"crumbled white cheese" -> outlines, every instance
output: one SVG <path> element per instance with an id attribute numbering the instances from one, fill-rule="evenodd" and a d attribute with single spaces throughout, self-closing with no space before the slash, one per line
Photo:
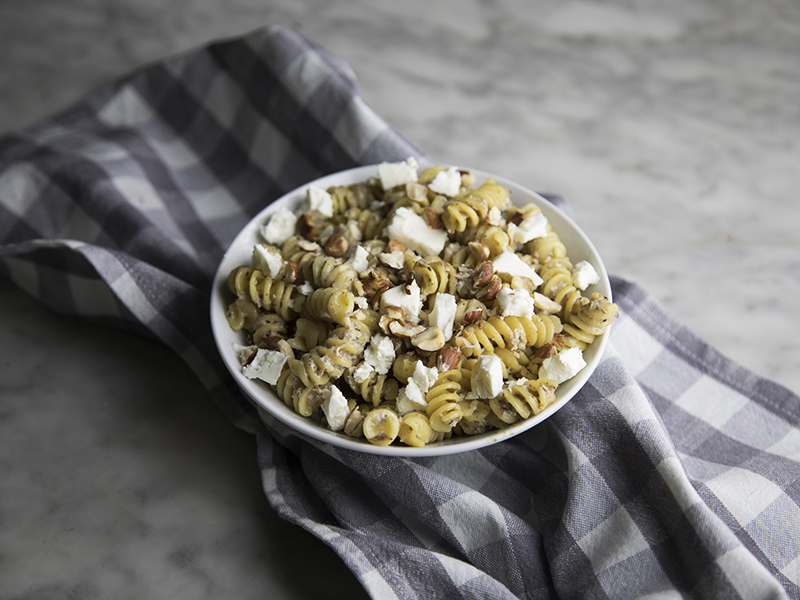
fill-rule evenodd
<path id="1" fill-rule="evenodd" d="M 450 167 L 437 173 L 433 180 L 428 186 L 430 190 L 443 195 L 451 197 L 455 196 L 459 193 L 461 185 L 461 175 L 458 169 L 454 167 Z"/>
<path id="2" fill-rule="evenodd" d="M 569 379 L 575 375 L 587 365 L 583 358 L 582 351 L 576 347 L 563 350 L 554 356 L 544 360 L 538 372 L 540 378 L 547 378 L 559 384 Z"/>
<path id="3" fill-rule="evenodd" d="M 247 378 L 252 379 L 257 378 L 274 385 L 277 382 L 284 364 L 288 360 L 288 356 L 283 353 L 260 348 L 250 363 L 245 365 L 242 372 Z"/>
<path id="4" fill-rule="evenodd" d="M 439 375 L 439 371 L 437 367 L 426 368 L 422 361 L 418 360 L 413 373 L 409 381 L 413 381 L 418 386 L 422 392 L 428 392 L 435 383 Z"/>
<path id="5" fill-rule="evenodd" d="M 487 215 L 487 220 L 490 225 L 497 226 L 501 225 L 502 214 L 501 210 L 497 206 L 493 206 L 489 211 Z"/>
<path id="6" fill-rule="evenodd" d="M 456 300 L 454 296 L 450 294 L 437 292 L 434 298 L 434 305 L 428 316 L 428 322 L 429 326 L 438 326 L 444 334 L 445 340 L 448 341 L 452 338 L 454 322 L 456 314 L 457 306 Z"/>
<path id="7" fill-rule="evenodd" d="M 501 288 L 496 297 L 500 305 L 503 317 L 511 316 L 520 317 L 531 318 L 534 312 L 534 299 L 526 289 L 521 288 L 517 289 L 513 289 L 507 286 Z"/>
<path id="8" fill-rule="evenodd" d="M 364 360 L 380 374 L 384 374 L 388 373 L 395 359 L 395 348 L 391 339 L 387 336 L 380 334 L 375 334 L 372 338 L 369 345 L 365 348 L 364 355 Z"/>
<path id="9" fill-rule="evenodd" d="M 281 254 L 276 248 L 260 244 L 254 245 L 252 261 L 253 266 L 273 278 L 278 276 L 285 263 Z"/>
<path id="10" fill-rule="evenodd" d="M 575 286 L 581 290 L 585 290 L 590 285 L 596 284 L 599 280 L 599 276 L 592 264 L 585 260 L 579 262 L 574 266 L 573 273 L 573 281 Z"/>
<path id="11" fill-rule="evenodd" d="M 396 407 L 400 416 L 413 411 L 425 411 L 427 404 L 425 395 L 413 379 L 409 379 L 408 385 L 400 389 L 396 403 Z"/>
<path id="12" fill-rule="evenodd" d="M 367 380 L 374 371 L 374 367 L 369 364 L 365 362 L 361 362 L 353 371 L 353 377 L 357 383 L 362 383 Z"/>
<path id="13" fill-rule="evenodd" d="M 298 287 L 298 291 L 302 294 L 308 296 L 306 295 L 310 295 L 314 290 L 314 287 L 312 286 L 310 282 L 307 281 Z"/>
<path id="14" fill-rule="evenodd" d="M 528 278 L 533 282 L 534 286 L 539 286 L 543 281 L 531 266 L 527 264 L 514 252 L 510 251 L 506 251 L 497 256 L 492 262 L 495 271 L 513 276 L 519 276 Z"/>
<path id="15" fill-rule="evenodd" d="M 529 215 L 519 223 L 519 225 L 515 228 L 513 238 L 515 242 L 521 243 L 525 243 L 533 239 L 545 236 L 548 232 L 548 222 L 545 216 L 542 212 L 536 212 Z"/>
<path id="16" fill-rule="evenodd" d="M 283 207 L 276 211 L 265 225 L 261 227 L 260 232 L 267 243 L 275 245 L 281 245 L 290 237 L 294 234 L 297 220 L 297 216 L 289 210 Z"/>
<path id="17" fill-rule="evenodd" d="M 365 310 L 369 308 L 369 304 L 367 298 L 366 298 L 362 296 L 355 296 L 354 299 L 354 303 L 358 308 L 363 309 Z"/>
<path id="18" fill-rule="evenodd" d="M 335 386 L 331 386 L 330 393 L 326 399 L 322 402 L 322 408 L 329 426 L 332 431 L 340 431 L 344 426 L 350 411 L 348 405 L 347 400 L 339 389 Z"/>
<path id="19" fill-rule="evenodd" d="M 434 229 L 430 228 L 424 218 L 414 213 L 410 207 L 400 207 L 396 211 L 386 229 L 388 237 L 394 238 L 403 243 L 408 248 L 417 252 L 423 256 L 437 256 L 441 253 L 448 238 L 447 230 L 442 229 Z"/>
<path id="20" fill-rule="evenodd" d="M 400 185 L 411 182 L 416 182 L 418 179 L 417 171 L 418 163 L 414 157 L 409 157 L 406 161 L 393 163 L 384 162 L 379 165 L 378 170 L 379 177 L 383 188 L 387 190 Z"/>
<path id="21" fill-rule="evenodd" d="M 472 370 L 471 379 L 472 389 L 479 399 L 490 399 L 495 397 L 501 393 L 503 385 L 503 366 L 502 361 L 498 356 L 492 355 L 481 355 L 477 360 Z"/>
<path id="22" fill-rule="evenodd" d="M 231 346 L 243 367 L 247 363 L 250 358 L 257 350 L 257 346 L 253 345 L 249 345 L 245 346 L 234 342 Z"/>
<path id="23" fill-rule="evenodd" d="M 395 250 L 395 251 L 378 254 L 378 260 L 383 264 L 391 268 L 400 269 L 404 266 L 405 256 L 401 250 Z"/>
<path id="24" fill-rule="evenodd" d="M 347 261 L 347 263 L 351 264 L 355 271 L 360 274 L 369 267 L 369 253 L 361 244 L 357 245 L 353 254 Z"/>
<path id="25" fill-rule="evenodd" d="M 324 189 L 314 185 L 310 185 L 307 190 L 307 198 L 309 210 L 314 210 L 326 217 L 333 217 L 333 197 Z"/>
<path id="26" fill-rule="evenodd" d="M 406 319 L 414 323 L 419 322 L 419 315 L 422 308 L 423 301 L 419 287 L 414 279 L 409 285 L 402 284 L 389 289 L 381 296 L 381 307 L 383 312 L 389 306 L 396 306 L 402 308 Z"/>
<path id="27" fill-rule="evenodd" d="M 534 306 L 539 312 L 539 314 L 555 314 L 561 311 L 562 307 L 559 303 L 538 292 L 534 292 L 533 295 Z"/>

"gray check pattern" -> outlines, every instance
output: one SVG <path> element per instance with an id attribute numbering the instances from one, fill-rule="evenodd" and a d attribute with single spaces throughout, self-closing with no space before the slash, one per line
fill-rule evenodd
<path id="1" fill-rule="evenodd" d="M 213 271 L 230 241 L 250 218 L 275 198 L 316 177 L 352 166 L 422 155 L 362 102 L 350 67 L 293 31 L 272 26 L 150 65 L 98 91 L 64 113 L 0 140 L 0 273 L 56 312 L 160 340 L 186 360 L 232 423 L 256 435 L 265 493 L 277 512 L 332 546 L 374 598 L 422 599 L 601 598 L 800 598 L 800 397 L 738 366 L 698 339 L 638 285 L 615 277 L 611 283 L 622 314 L 611 330 L 611 342 L 598 370 L 575 399 L 545 423 L 511 440 L 482 450 L 442 458 L 396 459 L 353 453 L 304 439 L 257 410 L 241 396 L 216 354 L 206 314 Z"/>

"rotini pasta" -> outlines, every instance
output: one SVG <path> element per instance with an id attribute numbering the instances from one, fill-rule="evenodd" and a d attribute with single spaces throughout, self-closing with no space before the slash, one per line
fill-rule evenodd
<path id="1" fill-rule="evenodd" d="M 510 204 L 510 190 L 491 178 L 476 186 L 474 173 L 441 165 L 429 167 L 416 176 L 414 161 L 396 164 L 414 177 L 384 180 L 385 174 L 357 183 L 314 190 L 314 210 L 300 209 L 295 230 L 281 237 L 282 243 L 254 248 L 252 263 L 233 267 L 226 283 L 232 296 L 224 313 L 230 327 L 245 338 L 243 365 L 257 353 L 278 352 L 274 373 L 264 379 L 291 410 L 345 436 L 379 446 L 399 444 L 418 448 L 457 436 L 480 435 L 538 415 L 555 401 L 558 384 L 543 377 L 548 360 L 566 349 L 581 353 L 618 316 L 619 308 L 603 295 L 578 289 L 565 245 L 544 219 L 536 202 L 517 207 Z M 521 265 L 519 272 L 501 270 L 500 257 L 510 257 Z M 413 223 L 409 232 L 398 226 L 398 221 Z"/>

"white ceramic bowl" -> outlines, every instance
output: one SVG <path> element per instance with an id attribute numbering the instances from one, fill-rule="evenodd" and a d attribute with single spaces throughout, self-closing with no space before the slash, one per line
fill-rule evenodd
<path id="1" fill-rule="evenodd" d="M 315 439 L 337 446 L 373 454 L 399 456 L 435 456 L 474 450 L 514 437 L 540 423 L 554 414 L 573 398 L 590 377 L 601 360 L 608 338 L 608 332 L 598 337 L 583 353 L 587 364 L 576 376 L 560 385 L 556 391 L 556 402 L 538 415 L 493 432 L 471 436 L 455 436 L 448 440 L 418 448 L 402 445 L 376 446 L 363 439 L 356 439 L 325 429 L 313 421 L 294 412 L 263 381 L 246 378 L 242 373 L 242 367 L 232 348 L 233 342 L 244 344 L 244 333 L 231 330 L 225 316 L 227 306 L 233 299 L 227 287 L 227 276 L 236 265 L 250 264 L 253 246 L 262 242 L 258 231 L 272 213 L 280 207 L 298 210 L 305 197 L 308 186 L 312 184 L 325 189 L 333 185 L 346 185 L 367 180 L 370 176 L 377 176 L 377 164 L 339 172 L 317 179 L 285 195 L 268 206 L 251 220 L 236 237 L 222 259 L 215 276 L 210 306 L 210 315 L 213 333 L 218 350 L 228 370 L 246 396 L 281 422 Z M 600 277 L 599 282 L 586 290 L 586 295 L 596 290 L 611 299 L 611 287 L 603 261 L 589 239 L 570 218 L 538 194 L 511 181 L 472 168 L 477 185 L 490 176 L 511 190 L 511 200 L 520 206 L 532 201 L 536 202 L 567 248 L 568 255 L 574 264 L 581 260 L 588 260 L 595 268 Z"/>

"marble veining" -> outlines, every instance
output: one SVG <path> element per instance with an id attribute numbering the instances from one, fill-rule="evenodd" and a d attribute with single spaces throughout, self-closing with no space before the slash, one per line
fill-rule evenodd
<path id="1" fill-rule="evenodd" d="M 366 102 L 431 158 L 495 172 L 540 191 L 562 193 L 570 202 L 576 219 L 598 246 L 609 271 L 643 285 L 704 340 L 756 372 L 800 393 L 800 347 L 796 334 L 795 300 L 800 296 L 800 203 L 795 200 L 800 184 L 800 5 L 790 0 L 749 2 L 613 0 L 607 2 L 535 0 L 408 0 L 403 3 L 367 0 L 255 0 L 159 2 L 152 0 L 71 1 L 0 2 L 0 134 L 24 126 L 78 100 L 84 93 L 136 67 L 216 38 L 241 34 L 263 25 L 282 24 L 308 36 L 351 64 Z M 261 493 L 251 439 L 226 425 L 189 372 L 162 347 L 52 315 L 0 281 L 0 465 L 0 576 L 3 598 L 40 598 L 61 595 L 84 598 L 325 597 L 333 585 L 355 598 L 365 594 L 333 553 L 315 538 L 277 518 Z M 320 577 L 305 577 L 309 563 Z"/>

